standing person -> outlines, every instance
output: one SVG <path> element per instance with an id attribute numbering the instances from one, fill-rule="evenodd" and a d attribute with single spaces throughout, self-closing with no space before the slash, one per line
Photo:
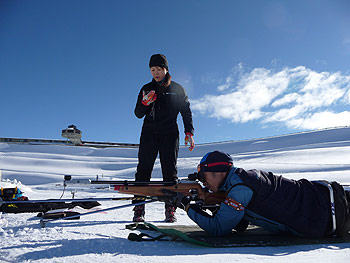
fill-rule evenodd
<path id="1" fill-rule="evenodd" d="M 210 216 L 198 206 L 190 203 L 188 198 L 178 193 L 174 193 L 171 203 L 187 211 L 189 217 L 208 233 L 214 236 L 223 236 L 231 233 L 232 229 L 239 231 L 244 231 L 249 223 L 260 226 L 269 231 L 308 237 L 325 237 L 335 235 L 340 236 L 349 235 L 350 225 L 350 192 L 346 191 L 339 183 L 325 181 L 293 180 L 267 172 L 256 170 L 245 170 L 241 168 L 234 167 L 232 159 L 228 154 L 217 151 L 205 154 L 198 166 L 198 177 L 212 192 L 226 191 L 226 197 L 216 214 Z"/>
<path id="2" fill-rule="evenodd" d="M 177 180 L 177 167 L 176 167 L 179 148 L 179 132 L 177 122 L 177 117 L 180 112 L 184 125 L 184 130 L 186 135 L 185 140 L 186 146 L 189 142 L 189 150 L 192 151 L 194 147 L 194 142 L 193 138 L 194 132 L 192 117 L 189 100 L 183 87 L 179 84 L 173 81 L 169 73 L 168 62 L 165 56 L 161 54 L 155 54 L 150 57 L 149 65 L 150 71 L 153 78 L 151 82 L 143 86 L 139 93 L 135 109 L 135 115 L 139 118 L 144 118 L 140 141 L 138 156 L 138 164 L 135 176 L 135 181 L 150 181 L 154 163 L 159 152 L 160 160 L 163 178 L 163 181 L 169 182 Z M 137 205 L 134 209 L 134 213 L 133 222 L 144 222 L 145 209 L 145 205 Z M 176 207 L 168 204 L 165 204 L 165 222 L 176 222 L 175 212 Z"/>

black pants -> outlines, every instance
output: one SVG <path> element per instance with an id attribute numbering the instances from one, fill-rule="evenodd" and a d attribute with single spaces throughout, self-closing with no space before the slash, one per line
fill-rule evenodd
<path id="1" fill-rule="evenodd" d="M 138 155 L 138 163 L 137 170 L 135 176 L 135 181 L 150 181 L 153 168 L 156 159 L 159 151 L 159 155 L 163 177 L 163 181 L 173 181 L 177 180 L 177 167 L 176 167 L 179 148 L 179 136 L 178 132 L 167 134 L 156 134 L 149 132 L 141 132 L 140 143 Z"/>

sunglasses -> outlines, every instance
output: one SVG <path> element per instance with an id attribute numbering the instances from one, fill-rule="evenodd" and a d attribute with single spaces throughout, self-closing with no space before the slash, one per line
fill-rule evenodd
<path id="1" fill-rule="evenodd" d="M 203 172 L 202 170 L 204 169 L 201 169 L 202 165 L 200 164 L 198 164 L 197 169 L 197 179 L 203 183 L 205 183 L 205 177 Z"/>

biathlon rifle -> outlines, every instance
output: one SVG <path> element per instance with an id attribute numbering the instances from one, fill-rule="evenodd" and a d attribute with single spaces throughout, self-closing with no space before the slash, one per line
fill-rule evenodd
<path id="1" fill-rule="evenodd" d="M 176 193 L 180 193 L 186 196 L 190 197 L 191 202 L 194 202 L 200 205 L 204 208 L 212 208 L 218 206 L 225 198 L 225 192 L 212 193 L 198 181 L 198 173 L 188 174 L 188 179 L 181 179 L 173 182 L 153 181 L 146 182 L 132 181 L 127 180 L 121 181 L 110 180 L 110 181 L 101 180 L 79 179 L 73 179 L 69 176 L 64 176 L 64 185 L 104 185 L 119 193 L 152 198 L 153 197 L 160 201 L 166 201 L 169 196 L 164 193 L 164 189 Z"/>

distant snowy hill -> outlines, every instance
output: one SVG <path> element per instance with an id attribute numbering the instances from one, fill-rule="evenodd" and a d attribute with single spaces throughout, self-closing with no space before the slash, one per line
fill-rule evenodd
<path id="1" fill-rule="evenodd" d="M 179 177 L 186 177 L 187 173 L 193 172 L 202 156 L 206 153 L 213 150 L 220 150 L 231 154 L 237 166 L 249 169 L 256 168 L 283 174 L 289 174 L 293 177 L 306 177 L 313 178 L 318 176 L 322 179 L 337 179 L 344 183 L 350 183 L 350 176 L 346 176 L 350 168 L 350 128 L 339 128 L 258 139 L 197 145 L 192 153 L 185 147 L 181 147 L 178 161 Z M 100 148 L 52 145 L 37 145 L 0 143 L 0 168 L 3 174 L 3 178 L 16 179 L 25 184 L 35 185 L 61 181 L 64 174 L 85 177 L 94 177 L 98 175 L 110 176 L 121 179 L 133 179 L 137 164 L 137 148 Z M 159 160 L 157 160 L 154 170 L 154 178 L 160 178 L 161 174 Z"/>
<path id="2" fill-rule="evenodd" d="M 198 247 L 184 243 L 158 242 L 149 242 L 141 243 L 128 241 L 127 237 L 130 231 L 125 229 L 125 224 L 129 224 L 132 217 L 131 208 L 87 216 L 75 221 L 60 221 L 50 224 L 45 228 L 40 228 L 38 219 L 32 214 L 0 214 L 0 262 L 140 262 L 229 262 L 322 262 L 350 262 L 350 244 L 309 245 L 304 246 L 243 248 L 208 248 Z M 232 155 L 235 166 L 248 169 L 255 168 L 270 171 L 296 179 L 302 178 L 335 180 L 345 184 L 350 184 L 350 128 L 336 128 L 253 140 L 226 142 L 197 145 L 192 153 L 185 147 L 181 147 L 178 162 L 178 176 L 184 178 L 189 173 L 195 171 L 199 161 L 205 153 L 215 150 L 222 150 Z M 97 175 L 115 179 L 133 179 L 137 164 L 137 148 L 100 148 L 53 145 L 39 145 L 0 143 L 0 167 L 3 179 L 0 186 L 4 187 L 18 185 L 30 199 L 42 199 L 57 198 L 61 196 L 63 175 L 71 175 L 75 178 L 93 178 Z M 73 191 L 76 198 L 120 196 L 112 191 L 93 189 L 70 188 L 65 191 L 63 198 L 70 198 Z M 164 224 L 164 203 L 153 203 L 146 206 L 146 221 L 157 224 Z M 178 220 L 176 224 L 185 225 L 194 224 L 181 209 L 177 214 Z M 161 178 L 160 164 L 157 159 L 153 174 L 154 179 Z M 108 201 L 102 205 L 109 207 L 127 203 Z"/>

